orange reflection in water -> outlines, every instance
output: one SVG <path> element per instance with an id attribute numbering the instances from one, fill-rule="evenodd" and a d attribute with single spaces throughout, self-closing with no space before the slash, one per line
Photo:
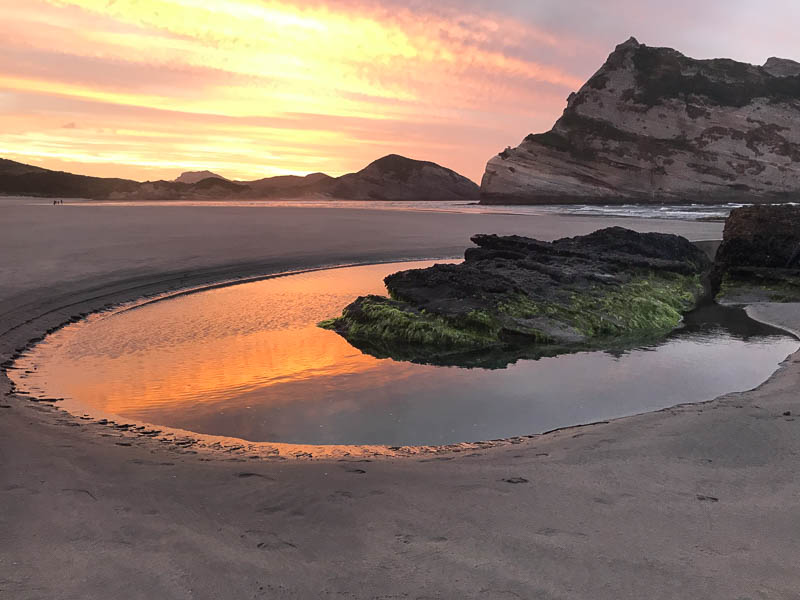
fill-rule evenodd
<path id="1" fill-rule="evenodd" d="M 407 268 L 428 266 L 433 262 L 412 262 L 338 269 L 281 277 L 246 285 L 209 290 L 109 315 L 102 315 L 55 333 L 37 347 L 28 365 L 36 369 L 19 384 L 29 389 L 41 389 L 47 396 L 68 398 L 67 406 L 73 410 L 82 409 L 97 415 L 116 415 L 132 418 L 145 418 L 152 410 L 178 411 L 225 403 L 248 402 L 247 392 L 275 385 L 359 373 L 358 387 L 364 389 L 379 385 L 375 378 L 400 380 L 413 367 L 395 362 L 390 370 L 384 368 L 388 362 L 361 353 L 336 334 L 314 326 L 319 321 L 339 314 L 357 295 L 386 293 L 381 280 L 388 274 Z M 291 395 L 269 395 L 269 401 L 275 405 L 298 400 Z M 326 409 L 340 412 L 342 405 Z"/>

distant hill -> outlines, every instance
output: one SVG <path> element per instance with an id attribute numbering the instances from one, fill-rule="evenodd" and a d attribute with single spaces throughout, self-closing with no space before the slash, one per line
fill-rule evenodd
<path id="1" fill-rule="evenodd" d="M 182 173 L 175 181 L 180 183 L 193 184 L 209 178 L 215 178 L 227 181 L 227 179 L 217 174 L 207 170 L 201 171 L 191 171 Z"/>
<path id="2" fill-rule="evenodd" d="M 203 179 L 191 184 L 176 182 L 161 181 L 140 183 L 136 181 L 116 178 L 100 178 L 49 170 L 0 158 L 0 194 L 48 197 L 81 198 L 103 200 L 163 200 L 230 197 L 249 192 L 249 187 L 213 177 Z"/>
<path id="3" fill-rule="evenodd" d="M 321 196 L 339 199 L 360 200 L 433 200 L 478 199 L 480 190 L 477 184 L 453 171 L 432 162 L 411 159 L 395 154 L 391 154 L 374 161 L 358 172 L 332 177 L 322 173 L 314 173 L 304 177 L 292 176 L 280 176 L 242 183 L 247 185 L 262 197 L 296 197 Z"/>
<path id="4" fill-rule="evenodd" d="M 174 181 L 139 182 L 121 179 L 92 177 L 48 170 L 0 158 L 0 194 L 118 200 L 152 200 L 321 197 L 358 200 L 421 200 L 478 199 L 479 189 L 475 183 L 453 171 L 431 162 L 415 160 L 392 154 L 374 161 L 358 172 L 335 178 L 320 172 L 302 176 L 279 176 L 250 181 L 232 181 L 209 171 L 186 172 Z"/>
<path id="5" fill-rule="evenodd" d="M 299 197 L 312 195 L 325 194 L 324 189 L 330 181 L 336 179 L 324 173 L 313 173 L 305 176 L 296 176 L 292 175 L 271 177 L 247 182 L 240 182 L 249 186 L 258 197 Z"/>
<path id="6" fill-rule="evenodd" d="M 342 176 L 328 183 L 330 187 L 330 195 L 337 198 L 360 200 L 436 200 L 479 199 L 480 189 L 475 183 L 453 171 L 432 162 L 414 160 L 395 154 L 391 154 L 376 160 L 360 171 Z"/>
<path id="7" fill-rule="evenodd" d="M 135 191 L 140 184 L 134 181 L 122 179 L 90 177 L 63 172 L 49 170 L 4 159 L 0 159 L 0 193 L 7 195 L 25 195 L 29 196 L 104 199 L 115 193 L 125 194 Z"/>
<path id="8" fill-rule="evenodd" d="M 0 159 L 0 174 L 13 176 L 36 172 L 44 172 L 46 169 L 9 160 L 5 159 Z"/>
<path id="9" fill-rule="evenodd" d="M 136 189 L 129 192 L 113 193 L 107 198 L 111 200 L 192 200 L 231 199 L 251 196 L 251 189 L 247 186 L 216 177 L 208 177 L 191 184 L 173 181 L 160 181 L 139 183 Z"/>

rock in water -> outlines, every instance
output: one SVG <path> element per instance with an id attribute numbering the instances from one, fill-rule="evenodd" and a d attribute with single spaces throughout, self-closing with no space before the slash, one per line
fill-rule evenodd
<path id="1" fill-rule="evenodd" d="M 517 148 L 507 149 L 488 161 L 481 187 L 482 203 L 528 203 L 723 202 L 743 200 L 749 202 L 786 200 L 800 189 L 800 63 L 785 59 L 770 58 L 763 68 L 727 59 L 695 60 L 671 49 L 646 47 L 633 38 L 618 46 L 598 72 L 583 87 L 569 97 L 566 110 L 550 132 L 528 135 Z"/>
<path id="2" fill-rule="evenodd" d="M 722 298 L 732 302 L 761 300 L 784 301 L 800 301 L 800 206 L 765 205 L 739 208 L 732 211 L 725 224 L 722 243 L 717 252 L 712 278 L 712 282 Z"/>
<path id="3" fill-rule="evenodd" d="M 319 324 L 338 332 L 357 347 L 376 356 L 444 364 L 463 364 L 459 356 L 487 350 L 504 352 L 536 346 L 539 354 L 551 354 L 571 348 L 614 346 L 622 339 L 664 334 L 681 323 L 682 313 L 693 308 L 704 292 L 703 275 L 711 263 L 704 253 L 684 238 L 670 234 L 640 233 L 614 226 L 589 235 L 546 242 L 519 236 L 476 235 L 471 239 L 478 247 L 466 249 L 464 263 L 397 272 L 384 279 L 391 298 L 376 296 L 361 297 L 345 308 L 341 317 Z"/>

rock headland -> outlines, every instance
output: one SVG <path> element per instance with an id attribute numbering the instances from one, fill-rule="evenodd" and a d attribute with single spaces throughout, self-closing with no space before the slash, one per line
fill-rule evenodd
<path id="1" fill-rule="evenodd" d="M 489 160 L 481 184 L 482 203 L 508 204 L 583 203 L 670 203 L 771 202 L 795 199 L 800 189 L 800 62 L 772 57 L 761 67 L 728 59 L 696 60 L 669 48 L 649 47 L 632 38 L 614 49 L 605 63 L 577 93 L 570 94 L 564 113 L 549 132 L 528 135 L 518 147 L 504 150 Z"/>

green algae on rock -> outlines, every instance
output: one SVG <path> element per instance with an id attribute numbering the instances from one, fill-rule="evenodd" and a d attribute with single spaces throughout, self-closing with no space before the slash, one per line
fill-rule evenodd
<path id="1" fill-rule="evenodd" d="M 457 358 L 483 352 L 547 355 L 578 349 L 615 347 L 623 340 L 643 339 L 665 334 L 680 324 L 683 313 L 693 308 L 704 293 L 703 275 L 711 264 L 705 254 L 684 238 L 674 235 L 636 232 L 616 227 L 577 237 L 545 242 L 519 236 L 476 235 L 471 239 L 478 247 L 466 249 L 464 262 L 399 272 L 385 278 L 390 297 L 362 296 L 345 308 L 341 316 L 319 324 L 337 332 L 360 349 L 376 356 L 441 364 L 465 362 Z"/>

